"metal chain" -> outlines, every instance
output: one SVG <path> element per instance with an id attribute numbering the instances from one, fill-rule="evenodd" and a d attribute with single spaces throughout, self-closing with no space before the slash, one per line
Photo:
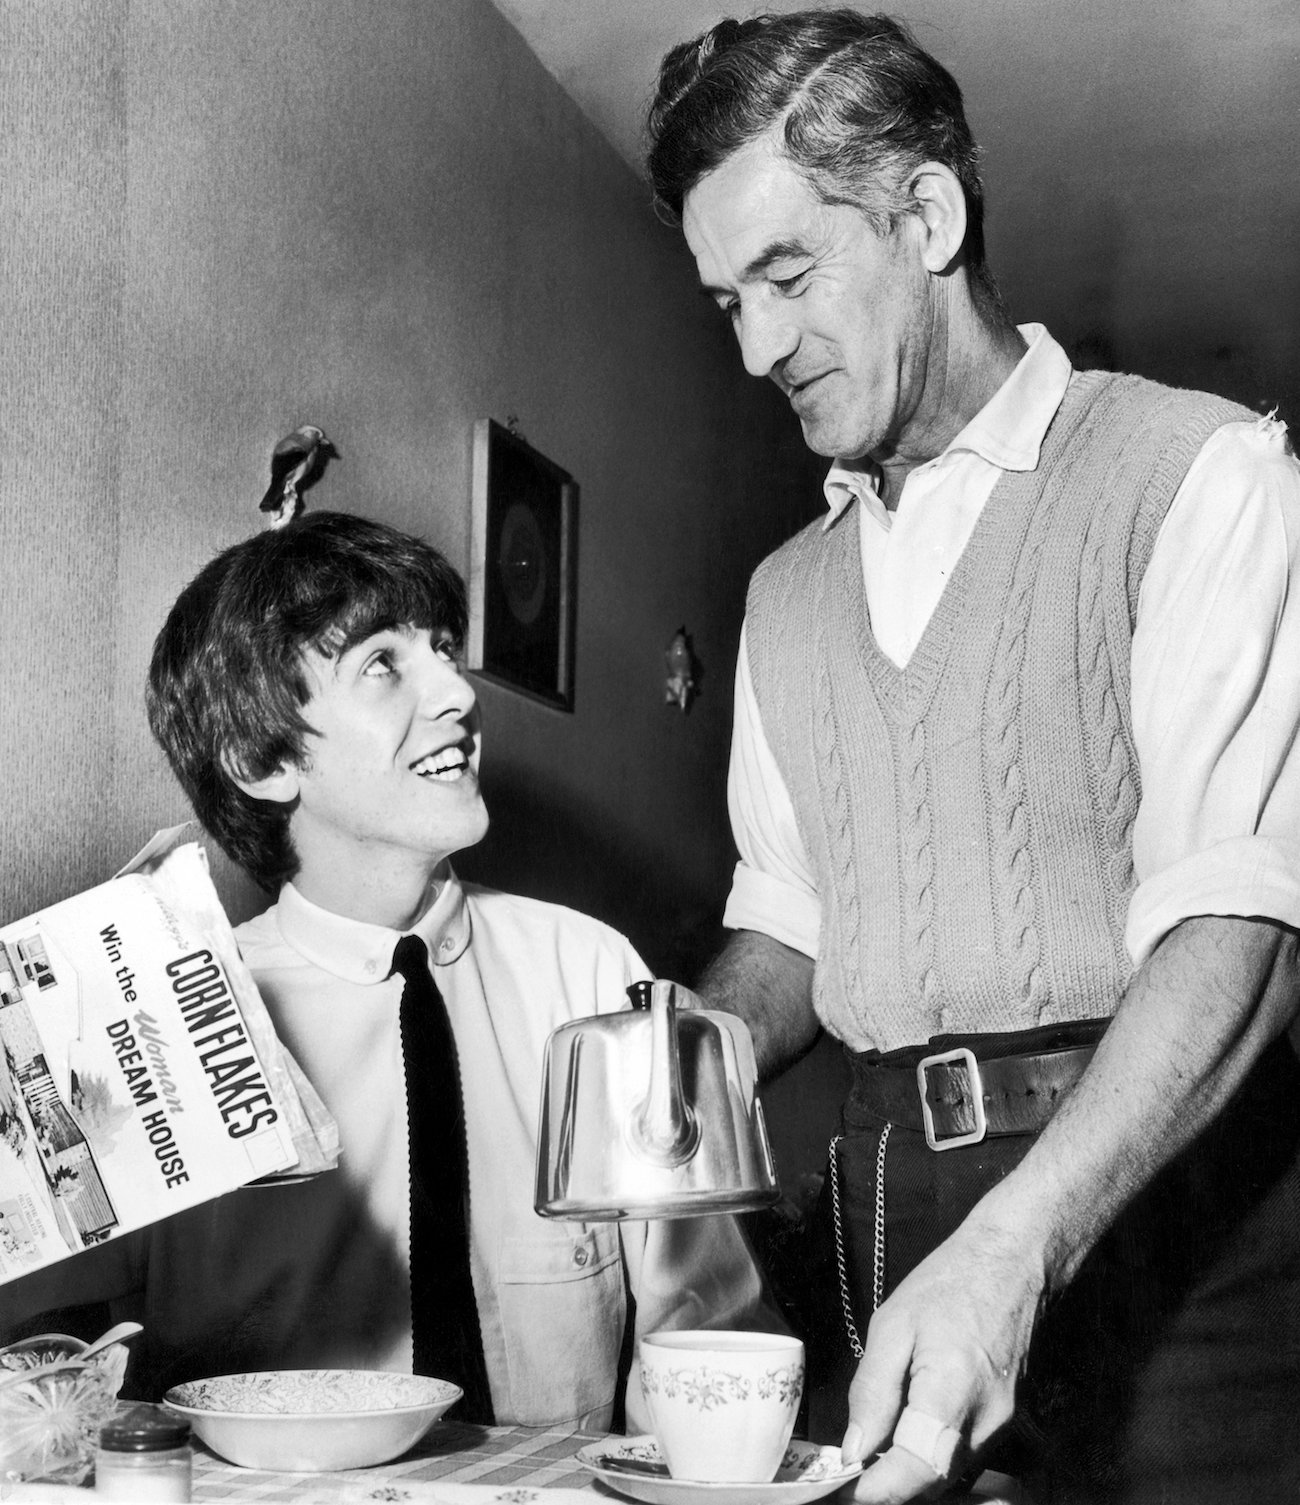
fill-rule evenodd
<path id="1" fill-rule="evenodd" d="M 883 1298 L 885 1245 L 884 1218 L 884 1178 L 886 1147 L 892 1125 L 886 1122 L 878 1146 L 876 1166 L 875 1203 L 875 1235 L 873 1255 L 873 1314 L 879 1307 Z"/>
<path id="2" fill-rule="evenodd" d="M 861 1360 L 864 1351 L 853 1317 L 847 1274 L 839 1190 L 837 1146 L 843 1136 L 835 1135 L 831 1140 L 829 1150 L 829 1167 L 835 1240 L 841 1301 L 849 1344 L 855 1358 Z M 873 1312 L 878 1309 L 883 1298 L 884 1264 L 884 1171 L 886 1147 L 892 1125 L 886 1122 L 880 1138 L 876 1160 L 875 1215 L 873 1258 Z"/>
<path id="3" fill-rule="evenodd" d="M 834 1230 L 841 1300 L 847 1335 L 855 1359 L 861 1359 L 864 1351 L 857 1332 L 853 1317 L 847 1278 L 838 1181 L 837 1146 L 842 1136 L 836 1134 L 830 1141 L 829 1162 Z"/>

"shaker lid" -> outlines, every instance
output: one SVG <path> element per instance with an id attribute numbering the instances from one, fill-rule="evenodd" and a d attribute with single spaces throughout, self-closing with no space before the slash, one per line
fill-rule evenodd
<path id="1" fill-rule="evenodd" d="M 187 1420 L 157 1405 L 141 1403 L 133 1406 L 102 1426 L 99 1438 L 101 1448 L 111 1452 L 148 1452 L 168 1450 L 184 1445 L 190 1439 L 191 1427 Z"/>

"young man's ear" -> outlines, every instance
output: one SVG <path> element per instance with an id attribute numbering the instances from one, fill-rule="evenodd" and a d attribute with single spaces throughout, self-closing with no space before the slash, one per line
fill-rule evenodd
<path id="1" fill-rule="evenodd" d="M 299 770 L 292 765 L 282 764 L 269 774 L 257 779 L 249 777 L 227 762 L 224 769 L 233 782 L 244 792 L 255 799 L 287 803 L 296 799 L 299 792 Z"/>
<path id="2" fill-rule="evenodd" d="M 967 212 L 964 191 L 954 172 L 944 164 L 927 161 L 916 170 L 910 186 L 914 209 L 924 228 L 923 261 L 930 273 L 941 273 L 947 270 L 962 248 L 967 228 Z"/>

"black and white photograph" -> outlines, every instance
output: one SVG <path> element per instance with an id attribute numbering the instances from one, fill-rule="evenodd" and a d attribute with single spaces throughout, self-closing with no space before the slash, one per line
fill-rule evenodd
<path id="1" fill-rule="evenodd" d="M 1281 1505 L 1300 1496 L 1300 6 L 1257 0 L 0 0 L 0 709 L 0 1499 L 483 1505 L 906 1505 Z"/>

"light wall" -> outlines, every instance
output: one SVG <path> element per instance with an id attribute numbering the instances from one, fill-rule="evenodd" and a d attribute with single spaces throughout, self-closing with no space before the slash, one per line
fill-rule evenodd
<path id="1" fill-rule="evenodd" d="M 480 869 L 612 912 L 650 948 L 670 946 L 664 915 L 716 905 L 731 862 L 722 796 L 732 660 L 747 571 L 810 503 L 802 448 L 762 388 L 743 379 L 719 320 L 696 295 L 678 235 L 654 221 L 644 189 L 486 0 L 215 4 L 97 3 L 4 7 L 5 224 L 13 230 L 4 305 L 5 704 L 3 913 L 14 914 L 104 876 L 156 827 L 186 813 L 144 729 L 140 692 L 152 638 L 177 590 L 216 550 L 254 530 L 273 441 L 302 420 L 323 425 L 343 455 L 309 496 L 312 505 L 368 512 L 428 536 L 467 568 L 473 420 L 515 418 L 529 440 L 576 476 L 582 489 L 576 712 L 570 716 L 485 686 L 486 781 L 501 805 Z M 663 649 L 684 622 L 704 663 L 703 696 L 685 717 L 663 702 Z M 221 875 L 235 909 L 254 903 Z"/>
<path id="2" fill-rule="evenodd" d="M 121 309 L 126 219 L 123 57 L 127 40 L 124 4 L 31 6 L 8 0 L 0 11 L 0 331 L 0 646 L 0 914 L 11 920 L 79 885 L 108 875 L 124 834 L 118 815 L 121 757 L 115 727 L 115 675 L 122 645 L 118 610 L 123 332 Z"/>
<path id="3" fill-rule="evenodd" d="M 748 572 L 816 504 L 812 470 L 775 394 L 743 377 L 722 322 L 699 295 L 679 235 L 653 219 L 645 189 L 487 0 L 68 0 L 0 3 L 0 202 L 8 263 L 0 287 L 0 552 L 3 564 L 0 760 L 0 913 L 10 919 L 106 878 L 155 830 L 189 814 L 146 731 L 141 693 L 151 642 L 176 592 L 216 551 L 256 530 L 272 443 L 304 420 L 322 425 L 343 456 L 310 494 L 310 504 L 371 514 L 426 536 L 468 569 L 473 421 L 515 418 L 527 439 L 578 478 L 582 505 L 574 715 L 484 685 L 485 788 L 494 823 L 486 845 L 461 864 L 473 877 L 587 908 L 621 927 L 664 974 L 685 976 L 713 946 L 732 861 L 724 792 L 732 668 Z M 664 648 L 684 623 L 704 664 L 703 693 L 687 716 L 664 703 Z M 267 901 L 219 859 L 217 884 L 236 922 Z"/>

